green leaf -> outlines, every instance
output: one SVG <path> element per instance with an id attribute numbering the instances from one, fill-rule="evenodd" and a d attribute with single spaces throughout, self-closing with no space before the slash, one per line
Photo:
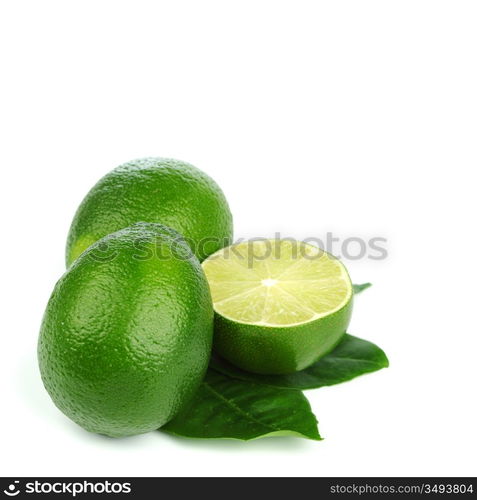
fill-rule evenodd
<path id="1" fill-rule="evenodd" d="M 368 282 L 367 283 L 359 284 L 353 284 L 353 291 L 355 295 L 360 293 L 368 288 L 372 286 L 372 284 Z"/>
<path id="2" fill-rule="evenodd" d="M 301 390 L 333 385 L 350 380 L 358 376 L 376 371 L 389 365 L 386 355 L 379 347 L 372 343 L 345 333 L 344 338 L 333 351 L 305 370 L 287 375 L 259 375 L 244 371 L 234 366 L 221 358 L 214 356 L 210 364 L 211 368 L 230 377 L 240 380 L 257 383 L 266 386 Z"/>
<path id="3" fill-rule="evenodd" d="M 239 380 L 235 380 L 209 369 L 205 379 L 191 403 L 173 420 L 160 429 L 168 433 L 181 436 L 197 438 L 226 438 L 242 440 L 249 440 L 267 436 L 282 436 L 289 435 L 320 440 L 316 419 L 305 396 L 298 390 L 287 390 Z"/>

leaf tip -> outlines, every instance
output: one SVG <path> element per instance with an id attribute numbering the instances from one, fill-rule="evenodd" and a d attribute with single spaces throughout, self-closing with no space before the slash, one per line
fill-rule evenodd
<path id="1" fill-rule="evenodd" d="M 353 292 L 354 294 L 358 294 L 370 287 L 372 286 L 372 283 L 368 282 L 361 284 L 353 284 Z"/>

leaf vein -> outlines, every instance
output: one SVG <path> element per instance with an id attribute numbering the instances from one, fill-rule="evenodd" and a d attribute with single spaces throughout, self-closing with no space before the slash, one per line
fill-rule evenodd
<path id="1" fill-rule="evenodd" d="M 270 424 L 266 424 L 257 419 L 247 412 L 239 407 L 238 405 L 225 397 L 212 387 L 208 382 L 204 382 L 204 386 L 215 396 L 238 413 L 244 416 L 250 420 L 250 421 L 262 426 L 267 429 L 270 429 L 274 431 L 278 431 L 285 430 L 278 427 Z"/>

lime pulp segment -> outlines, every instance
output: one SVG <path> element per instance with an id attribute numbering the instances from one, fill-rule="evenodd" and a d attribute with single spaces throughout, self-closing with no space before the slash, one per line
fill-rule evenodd
<path id="1" fill-rule="evenodd" d="M 235 322 L 258 325 L 280 327 L 297 325 L 313 321 L 333 313 L 348 303 L 352 295 L 352 285 L 345 267 L 339 260 L 313 245 L 289 240 L 251 240 L 220 250 L 204 261 L 203 267 L 210 285 L 215 312 Z"/>

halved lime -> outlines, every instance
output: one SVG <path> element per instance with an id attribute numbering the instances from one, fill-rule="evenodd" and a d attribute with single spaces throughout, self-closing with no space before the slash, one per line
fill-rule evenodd
<path id="1" fill-rule="evenodd" d="M 282 374 L 302 370 L 330 351 L 339 341 L 346 331 L 351 317 L 353 292 L 351 281 L 345 267 L 337 258 L 310 244 L 289 240 L 261 239 L 243 242 L 220 250 L 204 261 L 202 265 L 210 285 L 215 313 L 214 347 L 219 354 L 242 369 L 253 372 L 268 374 Z"/>

